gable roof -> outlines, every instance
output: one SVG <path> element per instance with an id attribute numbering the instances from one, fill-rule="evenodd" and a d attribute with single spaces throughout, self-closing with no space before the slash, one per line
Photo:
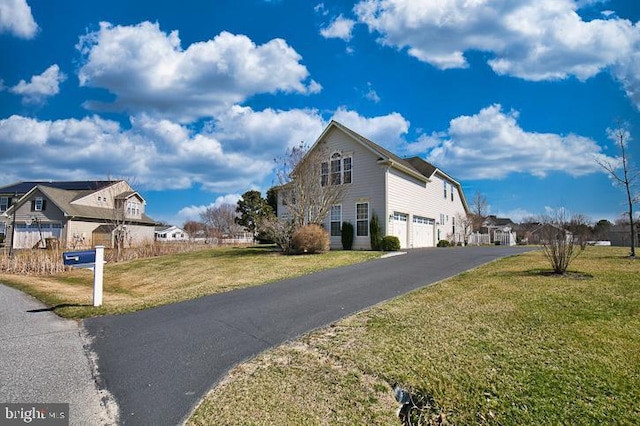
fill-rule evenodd
<path id="1" fill-rule="evenodd" d="M 332 120 L 319 137 L 309 151 L 313 150 L 318 143 L 328 134 L 330 130 L 335 128 L 340 130 L 348 135 L 353 139 L 378 156 L 378 163 L 383 164 L 387 164 L 425 182 L 429 182 L 437 174 L 447 180 L 458 188 L 464 208 L 468 212 L 469 208 L 460 183 L 443 171 L 420 157 L 401 158 L 390 151 L 384 148 L 334 120 Z"/>
<path id="2" fill-rule="evenodd" d="M 334 120 L 332 120 L 323 132 L 314 146 L 333 128 L 337 128 L 350 136 L 355 140 L 378 156 L 378 162 L 382 164 L 388 164 L 391 166 L 399 169 L 410 175 L 426 182 L 429 182 L 429 177 L 424 174 L 410 163 L 404 159 L 401 158 L 390 151 L 375 143 L 338 122 Z"/>
<path id="3" fill-rule="evenodd" d="M 10 206 L 8 210 L 3 213 L 7 215 L 15 208 L 19 207 L 33 192 L 39 191 L 57 207 L 61 210 L 66 217 L 107 220 L 114 220 L 114 210 L 109 208 L 81 205 L 72 202 L 96 191 L 94 190 L 72 190 L 64 189 L 46 184 L 38 184 L 29 190 L 26 194 L 22 196 L 19 202 Z M 141 218 L 132 219 L 128 217 L 127 222 L 143 223 L 148 224 L 155 224 L 154 220 L 145 214 L 142 214 Z M 102 181 L 106 183 L 100 188 L 103 188 L 117 181 Z M 134 191 L 130 191 L 129 196 L 134 195 L 140 196 Z M 79 185 L 80 188 L 85 188 L 86 186 Z"/>

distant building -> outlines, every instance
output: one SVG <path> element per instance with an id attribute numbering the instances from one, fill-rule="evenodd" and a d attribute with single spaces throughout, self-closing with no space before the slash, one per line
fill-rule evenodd
<path id="1" fill-rule="evenodd" d="M 157 226 L 155 229 L 155 240 L 161 242 L 189 241 L 189 234 L 184 230 L 176 226 Z"/>
<path id="2" fill-rule="evenodd" d="M 47 182 L 43 181 L 19 182 L 0 188 L 0 222 L 5 246 L 11 246 L 16 249 L 45 247 L 50 244 L 64 247 L 91 247 L 96 245 L 115 246 L 117 234 L 128 245 L 136 245 L 154 241 L 155 221 L 145 214 L 146 203 L 143 197 L 124 180 L 114 181 L 61 181 Z"/>

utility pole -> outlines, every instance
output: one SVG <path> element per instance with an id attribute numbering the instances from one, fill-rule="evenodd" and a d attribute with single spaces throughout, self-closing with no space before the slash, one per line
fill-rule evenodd
<path id="1" fill-rule="evenodd" d="M 12 219 L 11 232 L 10 246 L 9 251 L 9 258 L 13 260 L 13 252 L 14 242 L 15 230 L 16 216 L 16 212 L 17 196 L 18 196 L 17 192 L 15 192 L 14 197 L 12 201 L 13 211 Z"/>

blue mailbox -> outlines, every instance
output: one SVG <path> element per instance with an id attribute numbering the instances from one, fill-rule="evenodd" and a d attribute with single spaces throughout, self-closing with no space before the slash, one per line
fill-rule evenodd
<path id="1" fill-rule="evenodd" d="M 63 261 L 64 265 L 76 267 L 81 268 L 91 268 L 95 266 L 96 260 L 96 250 L 89 250 L 87 251 L 63 252 Z"/>

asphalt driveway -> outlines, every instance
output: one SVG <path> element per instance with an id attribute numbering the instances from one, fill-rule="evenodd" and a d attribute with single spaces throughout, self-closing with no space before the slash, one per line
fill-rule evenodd
<path id="1" fill-rule="evenodd" d="M 457 249 L 414 249 L 406 254 L 327 271 L 262 286 L 238 290 L 130 314 L 87 319 L 83 323 L 87 333 L 92 339 L 91 348 L 98 359 L 100 385 L 112 394 L 120 408 L 120 423 L 130 425 L 176 425 L 184 421 L 198 402 L 234 365 L 302 334 L 374 305 L 502 257 L 523 252 L 529 249 L 498 246 Z"/>

